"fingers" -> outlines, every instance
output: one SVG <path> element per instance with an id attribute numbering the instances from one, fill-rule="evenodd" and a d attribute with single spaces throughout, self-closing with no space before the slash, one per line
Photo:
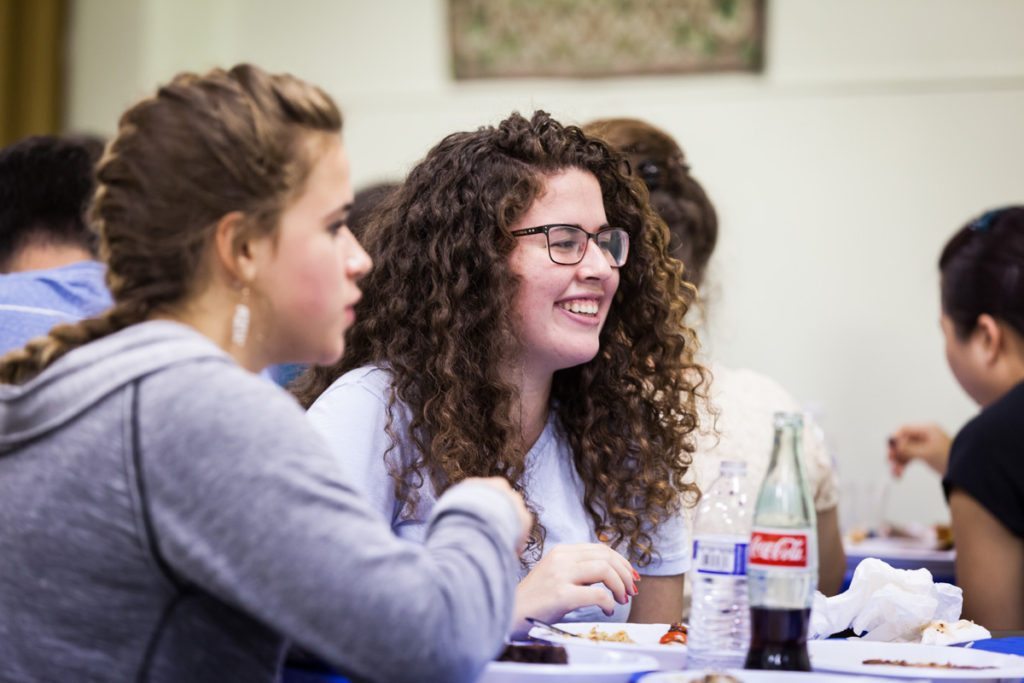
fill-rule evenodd
<path id="1" fill-rule="evenodd" d="M 906 467 L 906 462 L 895 459 L 891 454 L 889 458 L 890 471 L 892 476 L 897 479 L 901 478 Z"/>
<path id="2" fill-rule="evenodd" d="M 606 616 L 612 616 L 615 611 L 615 604 L 611 594 L 600 585 L 593 586 L 576 586 L 570 592 L 570 601 L 573 606 L 566 611 L 569 611 L 593 605 L 597 606 L 603 611 Z"/>
<path id="3" fill-rule="evenodd" d="M 527 603 L 538 612 L 563 614 L 581 607 L 597 605 L 609 616 L 614 612 L 615 603 L 628 604 L 630 597 L 638 593 L 636 582 L 639 576 L 624 557 L 610 548 L 598 543 L 586 544 L 564 544 L 552 548 L 528 574 L 520 584 L 518 593 L 522 602 Z"/>
<path id="4" fill-rule="evenodd" d="M 914 460 L 921 460 L 942 475 L 946 467 L 950 445 L 950 438 L 940 426 L 929 423 L 927 424 L 908 424 L 902 426 L 891 435 L 888 441 L 888 458 L 894 476 L 900 476 L 908 463 Z"/>
<path id="5" fill-rule="evenodd" d="M 610 563 L 602 559 L 582 561 L 573 566 L 575 574 L 572 583 L 576 585 L 586 585 L 602 583 L 610 590 L 616 602 L 623 604 L 628 603 L 629 598 L 636 593 L 636 587 L 631 576 L 627 578 L 622 577 Z"/>
<path id="6" fill-rule="evenodd" d="M 566 563 L 572 582 L 578 584 L 603 582 L 615 595 L 617 600 L 624 604 L 628 595 L 634 595 L 638 592 L 636 583 L 639 579 L 639 575 L 622 555 L 607 546 L 597 543 L 588 544 L 569 544 L 557 546 L 549 553 L 553 560 Z"/>

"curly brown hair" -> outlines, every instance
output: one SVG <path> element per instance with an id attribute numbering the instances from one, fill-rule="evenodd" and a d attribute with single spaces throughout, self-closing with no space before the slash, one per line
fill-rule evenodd
<path id="1" fill-rule="evenodd" d="M 0 359 L 0 383 L 24 383 L 72 349 L 144 320 L 155 313 L 185 301 L 203 282 L 202 265 L 219 218 L 238 210 L 248 217 L 239 240 L 249 235 L 271 235 L 277 228 L 279 215 L 304 184 L 316 158 L 306 141 L 311 133 L 338 134 L 342 115 L 325 92 L 290 75 L 271 75 L 254 66 L 242 64 L 227 71 L 216 69 L 204 75 L 184 73 L 123 113 L 116 138 L 110 144 L 97 169 L 97 191 L 90 210 L 91 222 L 100 235 L 100 255 L 107 264 L 107 282 L 115 303 L 109 311 L 99 317 L 61 326 Z"/>
<path id="2" fill-rule="evenodd" d="M 643 180 L 649 191 L 651 205 L 668 226 L 671 235 L 670 254 L 684 262 L 684 278 L 695 286 L 700 286 L 718 238 L 718 220 L 716 211 L 702 186 L 691 174 L 684 152 L 668 133 L 644 121 L 628 118 L 599 119 L 583 126 L 585 133 L 600 138 L 627 156 L 634 173 Z"/>
<path id="3" fill-rule="evenodd" d="M 697 488 L 684 481 L 693 449 L 690 436 L 697 425 L 696 401 L 704 392 L 706 371 L 693 360 L 697 337 L 683 323 L 688 301 L 679 262 L 667 255 L 668 230 L 646 202 L 646 191 L 629 173 L 627 164 L 604 143 L 539 111 L 529 120 L 515 113 L 497 126 L 448 135 L 414 168 L 401 188 L 386 199 L 364 237 L 376 267 L 366 279 L 356 323 L 348 332 L 346 356 L 334 366 L 310 368 L 293 389 L 307 407 L 343 373 L 371 363 L 386 367 L 392 376 L 386 429 L 395 447 L 394 406 L 401 400 L 412 413 L 406 436 L 418 452 L 412 463 L 387 460 L 398 501 L 415 506 L 417 488 L 428 475 L 438 493 L 469 476 L 503 476 L 520 491 L 526 451 L 517 417 L 518 389 L 502 377 L 503 360 L 517 357 L 517 322 L 509 312 L 520 282 L 508 263 L 516 241 L 508 231 L 544 191 L 547 176 L 573 167 L 593 174 L 599 181 L 609 222 L 630 232 L 630 259 L 620 270 L 620 283 L 601 334 L 599 354 L 589 363 L 555 372 L 550 401 L 572 449 L 575 467 L 584 485 L 584 505 L 599 538 L 615 546 L 626 544 L 630 557 L 643 567 L 655 556 L 652 534 Z M 532 557 L 542 549 L 544 530 L 537 525 L 531 535 Z"/>

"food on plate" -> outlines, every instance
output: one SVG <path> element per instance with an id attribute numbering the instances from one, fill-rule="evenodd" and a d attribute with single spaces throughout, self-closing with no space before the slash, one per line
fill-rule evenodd
<path id="1" fill-rule="evenodd" d="M 952 527 L 948 524 L 935 524 L 934 528 L 936 539 L 936 548 L 939 550 L 948 550 L 954 548 L 954 539 Z"/>
<path id="2" fill-rule="evenodd" d="M 907 541 L 911 546 L 943 551 L 952 549 L 954 545 L 952 527 L 948 524 L 936 524 L 929 526 L 916 523 L 910 523 L 902 525 L 890 523 L 881 523 L 878 528 L 855 527 L 848 530 L 844 538 L 849 545 L 856 545 L 870 539 L 891 539 Z"/>
<path id="3" fill-rule="evenodd" d="M 921 638 L 922 644 L 937 645 L 946 645 L 956 643 L 962 643 L 977 640 L 983 640 L 991 637 L 991 633 L 987 629 L 969 620 L 961 619 L 957 622 L 937 621 L 932 621 L 922 629 Z"/>
<path id="4" fill-rule="evenodd" d="M 660 639 L 659 643 L 664 645 L 675 644 L 686 645 L 688 636 L 687 627 L 681 623 L 672 623 L 668 630 Z"/>
<path id="5" fill-rule="evenodd" d="M 742 683 L 741 680 L 729 674 L 723 673 L 710 672 L 698 678 L 691 679 L 689 683 Z"/>
<path id="6" fill-rule="evenodd" d="M 848 530 L 847 537 L 848 541 L 852 544 L 857 544 L 862 542 L 871 536 L 871 532 L 867 529 L 862 527 L 856 527 Z"/>
<path id="7" fill-rule="evenodd" d="M 507 662 L 549 664 L 568 664 L 568 658 L 565 648 L 559 645 L 539 643 L 527 643 L 523 644 L 507 644 L 496 661 Z"/>
<path id="8" fill-rule="evenodd" d="M 867 659 L 862 662 L 865 665 L 877 665 L 907 667 L 939 669 L 972 670 L 977 670 L 994 669 L 994 666 L 983 666 L 959 664 L 955 664 L 951 662 L 912 662 L 905 660 L 879 659 Z"/>
<path id="9" fill-rule="evenodd" d="M 613 633 L 606 633 L 597 629 L 599 628 L 595 626 L 584 636 L 592 641 L 601 642 L 611 642 L 636 644 L 625 630 L 620 630 Z"/>

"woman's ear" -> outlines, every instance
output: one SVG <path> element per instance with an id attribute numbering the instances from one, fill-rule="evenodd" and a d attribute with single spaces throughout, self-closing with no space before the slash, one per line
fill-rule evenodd
<path id="1" fill-rule="evenodd" d="M 245 216 L 242 212 L 234 211 L 223 216 L 217 223 L 215 230 L 215 248 L 217 261 L 234 280 L 244 283 L 250 282 L 254 279 L 256 270 L 252 255 L 251 246 L 245 236 Z"/>
<path id="2" fill-rule="evenodd" d="M 1006 338 L 1000 325 L 990 314 L 982 314 L 978 318 L 974 333 L 980 344 L 981 356 L 986 365 L 993 365 L 1004 348 Z"/>

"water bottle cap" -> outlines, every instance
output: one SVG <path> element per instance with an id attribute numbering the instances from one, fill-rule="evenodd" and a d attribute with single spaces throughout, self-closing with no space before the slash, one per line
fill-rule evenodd
<path id="1" fill-rule="evenodd" d="M 803 415 L 799 412 L 781 412 L 774 412 L 773 421 L 774 427 L 777 429 L 783 427 L 794 427 L 801 430 L 803 426 Z"/>

